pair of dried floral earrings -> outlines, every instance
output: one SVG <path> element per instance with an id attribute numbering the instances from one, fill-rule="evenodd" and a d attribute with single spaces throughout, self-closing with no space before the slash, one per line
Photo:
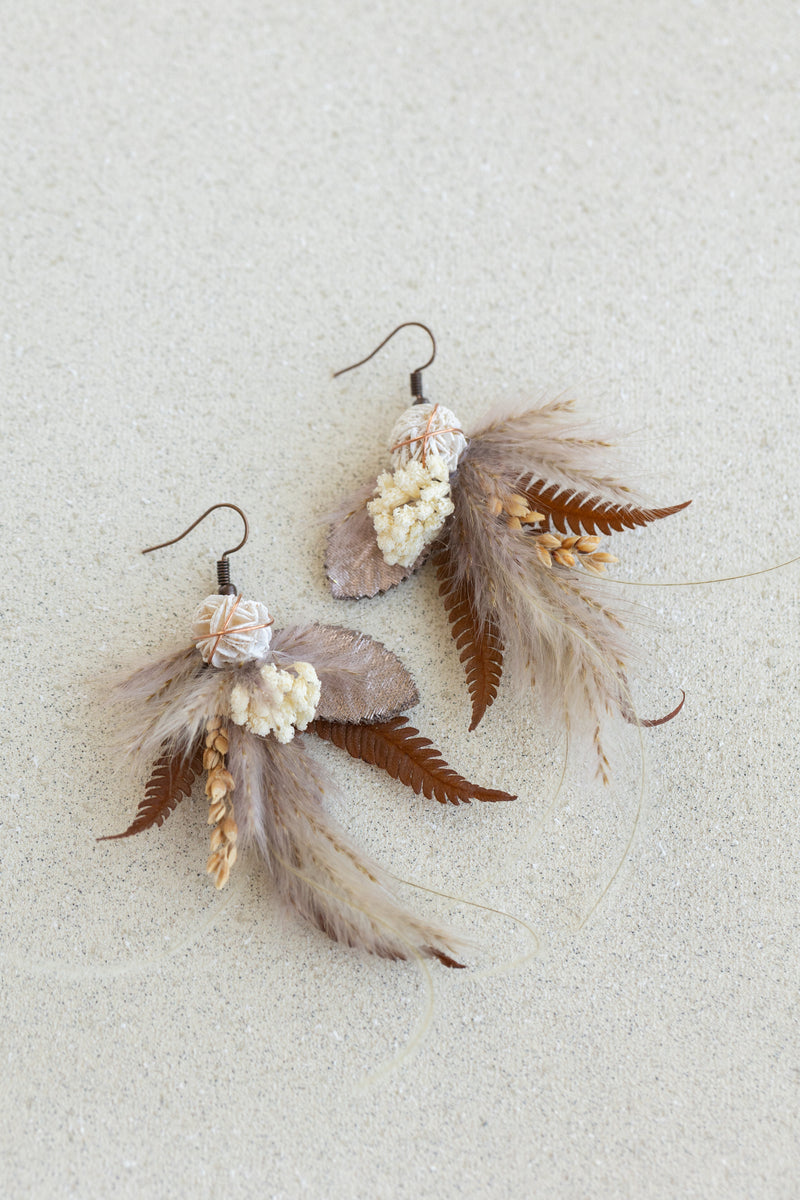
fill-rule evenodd
<path id="1" fill-rule="evenodd" d="M 439 752 L 401 714 L 419 701 L 414 681 L 394 654 L 373 639 L 348 629 L 307 623 L 276 631 L 265 604 L 245 599 L 230 582 L 228 558 L 247 541 L 247 519 L 238 505 L 217 503 L 179 536 L 144 553 L 176 543 L 217 508 L 234 508 L 245 524 L 244 537 L 217 563 L 218 589 L 195 612 L 191 646 L 144 666 L 117 686 L 123 748 L 135 767 L 152 772 L 135 820 L 120 838 L 160 825 L 205 769 L 212 843 L 207 868 L 218 888 L 225 884 L 239 848 L 252 844 L 262 854 L 281 898 L 335 940 L 396 960 L 423 954 L 457 967 L 451 935 L 409 913 L 392 895 L 385 873 L 357 851 L 324 813 L 323 797 L 332 787 L 296 735 L 313 732 L 439 802 L 514 800 L 508 793 L 474 785 L 449 768 Z M 334 597 L 370 597 L 399 583 L 431 557 L 467 678 L 474 730 L 495 698 L 505 664 L 526 694 L 536 680 L 545 710 L 562 719 L 570 735 L 586 735 L 594 750 L 599 777 L 609 781 L 603 727 L 614 716 L 644 727 L 669 721 L 681 707 L 657 721 L 641 721 L 635 716 L 626 673 L 632 650 L 619 615 L 602 591 L 601 573 L 615 558 L 599 548 L 600 535 L 646 524 L 687 507 L 649 508 L 609 473 L 604 461 L 609 443 L 587 432 L 574 418 L 572 400 L 556 400 L 536 408 L 492 413 L 468 436 L 451 410 L 423 398 L 422 373 L 436 357 L 433 333 L 419 322 L 405 322 L 350 371 L 370 360 L 400 329 L 417 325 L 432 338 L 432 357 L 410 375 L 414 404 L 397 419 L 390 438 L 392 468 L 345 501 L 332 521 L 325 564 Z"/>

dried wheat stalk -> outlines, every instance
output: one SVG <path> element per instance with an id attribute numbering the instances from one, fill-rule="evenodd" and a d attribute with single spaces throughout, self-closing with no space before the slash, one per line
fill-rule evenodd
<path id="1" fill-rule="evenodd" d="M 230 796 L 236 783 L 224 764 L 229 747 L 228 735 L 220 716 L 212 716 L 207 723 L 203 764 L 207 772 L 205 791 L 210 801 L 208 824 L 215 826 L 210 837 L 210 853 L 206 868 L 208 874 L 214 877 L 215 886 L 218 890 L 225 886 L 237 857 L 238 829 Z"/>

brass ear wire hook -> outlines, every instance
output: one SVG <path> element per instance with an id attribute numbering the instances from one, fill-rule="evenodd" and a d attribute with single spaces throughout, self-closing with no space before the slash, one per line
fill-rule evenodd
<path id="1" fill-rule="evenodd" d="M 249 524 L 244 512 L 236 504 L 225 502 L 213 505 L 209 508 L 178 536 L 162 543 L 143 549 L 141 553 L 146 554 L 177 543 L 185 537 L 198 525 L 215 510 L 222 508 L 229 508 L 238 513 L 244 523 L 244 534 L 241 541 L 233 548 L 225 551 L 217 562 L 217 576 L 220 595 L 229 595 L 236 594 L 236 589 L 230 580 L 230 570 L 228 557 L 242 548 L 248 540 L 249 534 Z"/>
<path id="2" fill-rule="evenodd" d="M 426 403 L 422 390 L 422 372 L 433 364 L 436 354 L 436 342 L 432 332 L 425 324 L 415 321 L 409 321 L 398 326 L 368 355 L 358 362 L 338 371 L 334 372 L 334 378 L 363 365 L 376 355 L 401 329 L 409 327 L 418 327 L 424 330 L 431 339 L 432 347 L 432 354 L 426 363 L 412 371 L 410 378 L 410 389 L 415 403 Z"/>

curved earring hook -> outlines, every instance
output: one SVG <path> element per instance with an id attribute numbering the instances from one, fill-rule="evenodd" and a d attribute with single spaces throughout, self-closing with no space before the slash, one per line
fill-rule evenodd
<path id="1" fill-rule="evenodd" d="M 244 524 L 244 535 L 241 541 L 233 548 L 224 552 L 220 558 L 223 559 L 243 548 L 249 537 L 249 525 L 243 510 L 233 503 L 223 502 L 214 505 L 209 508 L 178 536 L 168 541 L 144 549 L 140 552 L 144 554 L 169 546 L 178 542 L 186 536 L 212 512 L 220 508 L 230 508 L 238 513 Z"/>
<path id="2" fill-rule="evenodd" d="M 235 594 L 236 590 L 230 581 L 230 571 L 228 561 L 228 556 L 240 550 L 248 540 L 249 534 L 249 525 L 246 515 L 239 506 L 228 502 L 223 502 L 211 506 L 186 529 L 178 536 L 162 543 L 143 549 L 141 553 L 146 554 L 174 544 L 181 540 L 214 511 L 221 508 L 229 508 L 238 513 L 244 523 L 244 534 L 241 541 L 233 548 L 225 551 L 217 562 L 217 575 L 220 594 Z"/>
<path id="3" fill-rule="evenodd" d="M 432 347 L 432 354 L 426 363 L 412 371 L 410 378 L 411 382 L 411 393 L 417 403 L 426 402 L 422 392 L 422 372 L 433 364 L 436 354 L 436 342 L 433 334 L 429 327 L 418 321 L 409 321 L 399 325 L 368 355 L 360 361 L 333 373 L 334 378 L 362 366 L 372 358 L 401 330 L 408 327 L 418 327 L 424 330 L 431 339 Z"/>

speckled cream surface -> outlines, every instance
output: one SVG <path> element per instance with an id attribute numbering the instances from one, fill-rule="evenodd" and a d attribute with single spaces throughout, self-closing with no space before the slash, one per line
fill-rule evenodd
<path id="1" fill-rule="evenodd" d="M 497 399 L 535 400 L 545 389 L 575 387 L 599 417 L 626 430 L 630 474 L 660 505 L 695 499 L 681 516 L 615 540 L 621 580 L 660 582 L 731 576 L 799 554 L 800 18 L 796 5 L 607 0 L 569 4 L 332 0 L 320 3 L 32 0 L 4 6 L 2 91 L 2 674 L 0 1140 L 4 1197 L 201 1197 L 338 1200 L 786 1198 L 798 1195 L 798 566 L 719 586 L 640 589 L 641 705 L 655 716 L 688 693 L 680 718 L 643 736 L 648 768 L 640 817 L 637 741 L 609 793 L 570 773 L 553 808 L 564 748 L 506 689 L 472 736 L 462 673 L 430 570 L 375 601 L 335 602 L 324 587 L 320 513 L 386 463 L 385 438 L 408 401 L 408 372 L 429 354 L 421 332 L 407 330 L 361 371 L 331 380 L 403 320 L 429 322 L 441 347 L 425 393 L 458 412 L 467 428 Z M 144 558 L 139 549 L 172 536 L 218 500 L 238 502 L 251 515 L 251 542 L 232 562 L 235 581 L 284 625 L 303 617 L 357 626 L 385 642 L 414 672 L 422 697 L 414 719 L 465 775 L 520 793 L 516 804 L 444 810 L 326 744 L 310 747 L 342 785 L 332 810 L 354 839 L 400 877 L 510 914 L 532 927 L 437 895 L 405 888 L 407 903 L 474 938 L 467 972 L 432 967 L 433 1006 L 418 968 L 363 959 L 280 912 L 256 862 L 237 862 L 231 887 L 218 895 L 204 874 L 207 836 L 203 798 L 183 802 L 163 828 L 124 842 L 94 842 L 128 823 L 143 791 L 108 751 L 110 720 L 97 677 L 187 637 L 194 608 L 214 588 L 213 557 L 240 535 L 234 514 L 218 513 L 179 545 Z"/>

